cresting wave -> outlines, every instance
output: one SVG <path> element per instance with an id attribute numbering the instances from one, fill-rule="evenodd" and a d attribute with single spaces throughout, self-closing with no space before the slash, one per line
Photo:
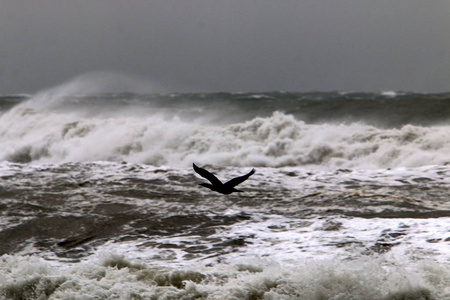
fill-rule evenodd
<path id="1" fill-rule="evenodd" d="M 194 161 L 222 166 L 259 166 L 272 167 L 295 166 L 342 168 L 378 168 L 415 167 L 427 165 L 448 163 L 450 148 L 450 131 L 448 126 L 433 126 L 427 127 L 408 125 L 398 128 L 384 129 L 358 123 L 344 124 L 307 124 L 290 114 L 275 112 L 270 117 L 256 117 L 247 121 L 228 124 L 215 124 L 211 122 L 203 122 L 199 119 L 183 120 L 176 116 L 168 117 L 161 113 L 157 113 L 141 116 L 98 115 L 89 117 L 78 112 L 59 112 L 48 110 L 40 110 L 18 106 L 0 116 L 0 142 L 3 146 L 0 150 L 0 161 L 51 163 L 98 161 L 124 161 L 154 165 L 168 165 L 180 167 L 187 167 Z"/>
<path id="2" fill-rule="evenodd" d="M 154 94 L 162 88 L 138 79 L 117 74 L 95 73 L 78 77 L 57 87 L 29 96 L 0 96 L 0 161 L 44 163 L 107 161 L 140 163 L 158 166 L 188 167 L 195 161 L 218 166 L 255 166 L 274 167 L 295 166 L 335 168 L 393 168 L 445 164 L 449 162 L 450 134 L 448 119 L 450 94 L 380 93 L 262 93 Z"/>

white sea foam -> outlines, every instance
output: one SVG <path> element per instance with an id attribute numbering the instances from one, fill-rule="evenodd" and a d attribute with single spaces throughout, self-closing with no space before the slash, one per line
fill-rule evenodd
<path id="1" fill-rule="evenodd" d="M 394 263 L 385 261 L 383 257 L 343 261 L 336 260 L 308 261 L 296 266 L 282 265 L 266 260 L 249 260 L 211 266 L 180 268 L 155 267 L 117 255 L 110 255 L 89 264 L 81 264 L 66 268 L 54 267 L 33 257 L 26 257 L 6 255 L 0 258 L 0 293 L 4 299 L 104 299 L 194 299 L 333 299 L 447 299 L 450 295 L 448 284 L 450 277 L 450 270 L 448 266 L 431 262 L 416 262 L 406 266 L 400 260 Z"/>
<path id="2" fill-rule="evenodd" d="M 383 96 L 390 97 L 395 97 L 399 94 L 395 91 L 385 91 L 381 92 L 382 97 Z"/>
<path id="3" fill-rule="evenodd" d="M 198 120 L 181 120 L 176 117 L 168 118 L 160 114 L 152 114 L 145 116 L 107 116 L 85 117 L 76 113 L 62 113 L 19 106 L 0 116 L 0 142 L 3 146 L 0 150 L 0 159 L 18 162 L 58 163 L 71 161 L 76 162 L 105 160 L 114 161 L 125 161 L 157 165 L 188 166 L 194 161 L 200 161 L 205 164 L 237 166 L 265 166 L 270 167 L 293 166 L 315 166 L 335 168 L 379 168 L 412 167 L 447 163 L 450 150 L 450 131 L 447 126 L 424 127 L 408 125 L 401 128 L 383 129 L 361 124 L 306 124 L 290 115 L 277 112 L 266 118 L 258 117 L 246 122 L 223 125 L 202 122 Z"/>
<path id="4" fill-rule="evenodd" d="M 96 254 L 89 257 L 90 261 L 99 259 L 106 253 L 115 253 L 153 265 L 158 266 L 184 267 L 241 261 L 266 259 L 282 265 L 300 266 L 309 261 L 355 260 L 382 255 L 386 263 L 395 263 L 401 261 L 406 264 L 425 259 L 439 263 L 450 262 L 450 255 L 447 250 L 448 245 L 445 241 L 450 239 L 448 218 L 426 219 L 372 219 L 341 217 L 306 219 L 291 218 L 273 215 L 254 215 L 252 219 L 228 226 L 223 226 L 206 240 L 201 240 L 194 236 L 153 237 L 150 244 L 148 238 L 130 242 L 109 242 L 99 247 Z M 214 242 L 210 244 L 207 242 L 221 240 L 234 241 L 229 250 L 209 255 L 207 249 L 214 249 Z M 199 254 L 187 260 L 186 256 L 185 245 L 190 245 L 203 249 L 204 254 Z M 156 245 L 178 245 L 181 247 L 161 248 L 153 247 Z"/>
<path id="5" fill-rule="evenodd" d="M 302 220 L 277 216 L 261 215 L 251 220 L 224 227 L 216 233 L 217 238 L 240 238 L 246 244 L 233 250 L 187 260 L 182 258 L 183 254 L 174 247 L 168 249 L 152 247 L 148 240 L 129 242 L 110 242 L 97 249 L 97 253 L 89 258 L 87 262 L 71 266 L 62 264 L 52 267 L 35 259 L 5 256 L 2 263 L 9 265 L 14 271 L 0 276 L 5 288 L 11 288 L 14 279 L 20 274 L 21 281 L 14 281 L 15 287 L 30 285 L 30 281 L 41 290 L 43 284 L 56 295 L 67 297 L 76 293 L 91 296 L 98 293 L 112 297 L 130 297 L 132 292 L 138 295 L 181 298 L 194 296 L 215 299 L 248 299 L 256 295 L 263 299 L 291 299 L 296 296 L 305 299 L 446 299 L 450 294 L 450 289 L 447 284 L 450 277 L 449 255 L 445 243 L 433 242 L 437 237 L 441 240 L 448 238 L 448 219 L 367 219 L 338 217 Z M 156 237 L 158 244 L 173 245 L 191 243 L 197 247 L 214 247 L 201 242 L 194 236 Z M 59 286 L 51 280 L 62 279 L 72 283 Z M 89 289 L 81 289 L 80 285 L 87 285 Z"/>

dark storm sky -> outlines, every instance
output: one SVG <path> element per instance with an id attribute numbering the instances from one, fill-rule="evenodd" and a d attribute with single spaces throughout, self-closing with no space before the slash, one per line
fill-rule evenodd
<path id="1" fill-rule="evenodd" d="M 30 93 L 59 84 L 73 77 L 95 71 L 119 72 L 161 84 L 174 91 L 309 91 L 314 90 L 369 91 L 402 90 L 424 92 L 441 92 L 450 91 L 450 1 L 445 0 L 237 0 L 29 0 L 0 0 L 0 94 L 17 93 Z"/>

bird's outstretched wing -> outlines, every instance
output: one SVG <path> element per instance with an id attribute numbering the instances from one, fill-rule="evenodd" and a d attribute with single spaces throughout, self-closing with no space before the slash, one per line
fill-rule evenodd
<path id="1" fill-rule="evenodd" d="M 210 181 L 213 186 L 218 186 L 222 185 L 222 182 L 214 175 L 208 171 L 204 169 L 197 166 L 193 163 L 193 167 L 196 173 Z"/>
<path id="2" fill-rule="evenodd" d="M 255 169 L 252 169 L 248 174 L 238 177 L 232 179 L 225 183 L 224 186 L 231 188 L 238 185 L 239 184 L 243 182 L 249 178 L 249 177 L 255 173 Z"/>

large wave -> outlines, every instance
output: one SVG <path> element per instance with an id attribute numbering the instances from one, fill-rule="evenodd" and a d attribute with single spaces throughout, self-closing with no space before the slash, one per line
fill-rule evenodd
<path id="1" fill-rule="evenodd" d="M 56 87 L 39 93 L 20 103 L 8 105 L 0 116 L 0 161 L 50 163 L 100 161 L 125 161 L 159 166 L 164 165 L 180 167 L 190 166 L 192 162 L 222 166 L 256 166 L 271 167 L 298 166 L 336 168 L 378 168 L 415 167 L 449 162 L 450 130 L 444 113 L 448 108 L 448 94 L 423 96 L 417 94 L 317 93 L 264 93 L 260 95 L 240 93 L 188 94 L 154 94 L 162 89 L 156 84 L 119 74 L 97 73 L 82 76 Z M 440 107 L 439 111 L 433 106 L 426 109 L 427 113 L 421 113 L 409 103 L 423 104 L 428 99 Z M 381 126 L 376 126 L 380 115 L 390 112 L 390 121 Z M 411 122 L 420 119 L 431 119 L 433 123 Z M 361 121 L 354 116 L 363 116 Z M 390 122 L 396 126 L 385 126 Z"/>
<path id="2" fill-rule="evenodd" d="M 195 120 L 182 120 L 176 116 L 168 117 L 161 113 L 136 116 L 131 115 L 87 116 L 75 112 L 69 113 L 35 109 L 25 106 L 18 106 L 0 117 L 0 159 L 15 162 L 28 162 L 51 163 L 96 161 L 125 161 L 155 165 L 188 166 L 193 162 L 225 166 L 262 166 L 269 167 L 298 166 L 342 168 L 369 168 L 414 167 L 426 165 L 447 163 L 450 150 L 450 131 L 448 126 L 436 126 L 426 127 L 407 125 L 400 128 L 383 129 L 358 123 L 344 124 L 307 124 L 291 115 L 277 112 L 267 117 L 256 117 L 248 121 L 229 124 L 217 124 Z"/>

